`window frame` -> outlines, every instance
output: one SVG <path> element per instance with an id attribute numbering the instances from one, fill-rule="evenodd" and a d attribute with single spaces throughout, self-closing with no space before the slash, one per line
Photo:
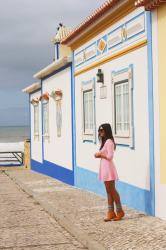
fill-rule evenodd
<path id="1" fill-rule="evenodd" d="M 33 117 L 34 131 L 34 140 L 38 140 L 37 139 L 39 140 L 39 103 L 35 103 L 37 104 L 33 104 Z M 37 117 L 37 132 L 36 129 L 36 121 L 35 117 Z M 38 108 L 37 110 L 35 109 Z M 37 115 L 36 113 L 37 111 Z"/>
<path id="2" fill-rule="evenodd" d="M 129 147 L 134 149 L 134 114 L 133 95 L 134 88 L 133 79 L 133 65 L 128 65 L 130 66 L 126 68 L 119 71 L 112 71 L 112 97 L 113 103 L 112 108 L 112 121 L 113 121 L 112 125 L 115 139 L 117 144 L 129 146 Z M 115 86 L 118 84 L 122 84 L 126 82 L 128 82 L 129 89 L 129 128 L 128 133 L 123 133 L 122 131 L 119 133 L 117 133 L 116 128 L 116 124 L 115 126 L 116 121 L 115 114 L 116 114 L 115 105 L 116 100 L 115 97 Z"/>
<path id="3" fill-rule="evenodd" d="M 43 134 L 42 132 L 44 139 L 48 139 L 48 141 L 50 136 L 49 135 L 49 101 L 47 100 L 42 100 L 42 115 L 43 129 L 42 128 Z M 47 130 L 45 134 L 44 129 L 45 126 L 44 125 L 44 120 L 45 122 L 44 117 L 44 105 L 47 105 Z"/>
<path id="4" fill-rule="evenodd" d="M 96 113 L 95 106 L 96 108 L 95 101 L 96 96 L 95 89 L 95 78 L 90 79 L 81 83 L 81 101 L 82 119 L 82 138 L 83 142 L 91 142 L 96 143 Z M 92 112 L 93 120 L 93 125 L 92 129 L 86 130 L 85 132 L 85 119 L 84 102 L 84 93 L 89 92 L 92 91 L 92 97 L 93 113 Z"/>
<path id="5" fill-rule="evenodd" d="M 126 78 L 125 80 L 116 82 L 114 84 L 114 132 L 116 137 L 123 137 L 127 138 L 130 137 L 130 93 L 129 89 L 130 87 L 129 82 Z M 116 116 L 117 112 L 116 111 L 116 97 L 115 99 L 116 94 L 115 89 L 117 85 L 122 86 L 122 89 L 125 83 L 128 83 L 128 90 L 129 100 L 128 104 L 129 110 L 128 109 L 129 115 L 129 128 L 125 133 L 125 130 L 123 129 L 120 130 L 120 132 L 116 132 L 118 131 L 117 127 Z M 122 99 L 121 107 L 122 109 L 124 99 L 123 92 L 121 92 L 122 97 L 121 101 Z M 122 121 L 121 123 L 124 128 L 124 119 L 123 121 L 124 116 L 123 116 L 121 121 Z M 122 111 L 120 112 L 123 112 L 123 108 Z"/>

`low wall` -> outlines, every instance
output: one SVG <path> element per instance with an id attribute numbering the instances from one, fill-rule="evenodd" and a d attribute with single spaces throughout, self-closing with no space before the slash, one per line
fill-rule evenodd
<path id="1" fill-rule="evenodd" d="M 31 168 L 30 159 L 30 140 L 25 140 L 24 143 L 24 166 L 26 169 L 30 169 Z"/>

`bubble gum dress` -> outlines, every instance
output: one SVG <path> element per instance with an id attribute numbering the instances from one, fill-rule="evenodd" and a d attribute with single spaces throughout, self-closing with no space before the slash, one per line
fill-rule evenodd
<path id="1" fill-rule="evenodd" d="M 107 139 L 103 147 L 100 151 L 105 157 L 106 155 L 106 159 L 102 158 L 101 158 L 100 162 L 99 175 L 99 180 L 102 181 L 109 181 L 118 180 L 118 176 L 117 171 L 115 165 L 113 161 L 114 151 L 114 144 L 112 140 L 111 139 Z"/>

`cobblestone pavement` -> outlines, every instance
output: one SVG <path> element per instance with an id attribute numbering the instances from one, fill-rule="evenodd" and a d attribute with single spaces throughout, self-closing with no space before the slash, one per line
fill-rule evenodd
<path id="1" fill-rule="evenodd" d="M 72 223 L 73 227 L 76 227 L 96 241 L 103 245 L 104 249 L 113 250 L 166 250 L 166 221 L 161 220 L 158 218 L 144 215 L 144 214 L 129 208 L 125 207 L 124 208 L 126 215 L 124 219 L 118 222 L 110 222 L 104 223 L 103 220 L 107 208 L 106 199 L 89 192 L 84 191 L 67 185 L 52 178 L 30 171 L 24 170 L 22 171 L 7 171 L 7 174 L 16 182 L 32 191 L 32 194 L 38 201 L 41 200 L 43 204 L 47 204 L 48 209 L 50 208 L 59 215 L 65 215 Z M 47 237 L 51 237 L 52 231 L 47 230 L 48 233 Z M 40 214 L 39 217 L 35 219 L 40 221 Z M 21 219 L 22 224 L 26 219 Z M 41 237 L 43 242 L 46 238 Z M 41 213 L 45 213 L 42 210 Z M 28 201 L 28 196 L 26 200 Z M 21 215 L 20 211 L 19 215 Z M 4 208 L 5 210 L 5 203 Z"/>
<path id="2" fill-rule="evenodd" d="M 53 219 L 33 198 L 21 190 L 4 172 L 0 171 L 0 249 L 7 250 L 67 250 L 86 249 L 72 236 Z M 15 173 L 21 172 L 19 169 Z"/>

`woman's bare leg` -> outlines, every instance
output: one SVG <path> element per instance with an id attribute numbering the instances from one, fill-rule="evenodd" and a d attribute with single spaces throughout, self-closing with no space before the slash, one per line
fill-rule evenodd
<path id="1" fill-rule="evenodd" d="M 111 191 L 111 195 L 113 198 L 116 204 L 117 215 L 115 219 L 113 220 L 119 221 L 117 220 L 121 220 L 122 216 L 123 218 L 125 214 L 122 208 L 122 207 L 119 194 L 116 189 L 115 185 L 115 181 L 111 181 L 110 184 Z"/>
<path id="2" fill-rule="evenodd" d="M 107 218 L 104 219 L 105 222 L 109 221 L 115 218 L 116 216 L 115 212 L 114 211 L 114 200 L 111 194 L 110 182 L 105 182 L 105 186 L 107 194 L 108 202 L 108 209 Z"/>
<path id="3" fill-rule="evenodd" d="M 105 184 L 105 188 L 107 193 L 108 204 L 108 208 L 109 206 L 112 207 L 110 206 L 114 207 L 114 200 L 111 193 L 111 188 L 110 181 L 105 181 L 104 184 Z"/>

